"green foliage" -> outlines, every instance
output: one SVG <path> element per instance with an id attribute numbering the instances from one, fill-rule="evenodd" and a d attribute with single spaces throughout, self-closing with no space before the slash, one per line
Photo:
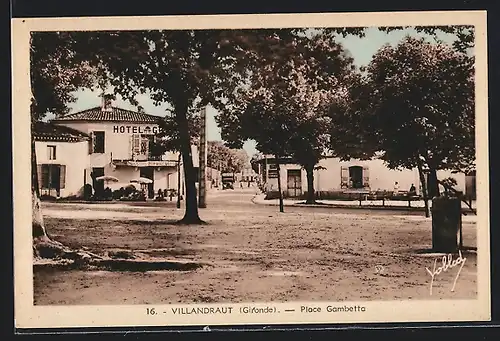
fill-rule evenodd
<path id="1" fill-rule="evenodd" d="M 353 159 L 368 160 L 374 157 L 380 148 L 377 129 L 376 131 L 372 124 L 373 116 L 371 115 L 372 95 L 372 91 L 367 82 L 360 74 L 354 74 L 347 83 L 347 91 L 345 96 L 330 104 L 329 113 L 331 121 L 330 130 L 330 150 L 332 155 L 346 161 Z"/>
<path id="2" fill-rule="evenodd" d="M 474 168 L 475 154 L 474 58 L 454 50 L 443 44 L 432 44 L 420 39 L 408 37 L 395 47 L 387 46 L 379 50 L 368 67 L 364 86 L 370 89 L 370 97 L 359 97 L 359 106 L 365 109 L 363 119 L 373 132 L 368 135 L 368 140 L 377 144 L 378 149 L 384 151 L 383 158 L 391 168 L 413 168 L 417 166 L 417 161 L 421 160 L 426 167 L 433 170 L 448 169 L 459 171 L 466 171 Z"/>
<path id="3" fill-rule="evenodd" d="M 457 36 L 453 43 L 453 47 L 459 52 L 465 53 L 474 47 L 475 32 L 473 26 L 465 25 L 456 25 L 454 26 L 425 26 L 403 27 L 380 27 L 379 30 L 383 31 L 388 33 L 393 31 L 402 30 L 406 28 L 412 28 L 419 33 L 423 33 L 428 35 L 433 36 L 436 42 L 441 42 L 438 38 L 438 33 L 444 33 L 451 34 Z"/>
<path id="4" fill-rule="evenodd" d="M 344 82 L 354 69 L 352 59 L 340 45 L 336 43 L 326 34 L 320 32 L 312 37 L 292 36 L 282 43 L 286 48 L 275 52 L 275 58 L 252 70 L 244 87 L 237 89 L 217 118 L 218 123 L 222 130 L 223 139 L 239 147 L 247 140 L 254 140 L 257 144 L 256 148 L 263 153 L 283 156 L 292 155 L 300 164 L 313 166 L 323 157 L 328 145 L 328 138 L 330 123 L 328 106 L 345 92 Z"/>
<path id="5" fill-rule="evenodd" d="M 84 87 L 88 88 L 111 85 L 123 98 L 137 106 L 136 95 L 148 92 L 156 105 L 167 104 L 172 108 L 161 122 L 163 132 L 157 150 L 179 150 L 185 158 L 186 180 L 189 188 L 194 188 L 194 177 L 191 173 L 190 144 L 196 142 L 199 132 L 199 110 L 209 104 L 221 113 L 217 118 L 227 148 L 240 149 L 245 141 L 251 139 L 257 141 L 257 149 L 267 154 L 292 155 L 303 165 L 315 165 L 327 149 L 340 158 L 369 158 L 377 151 L 384 151 L 384 158 L 392 168 L 413 168 L 418 160 L 423 160 L 428 168 L 464 170 L 474 168 L 474 58 L 462 53 L 473 47 L 474 29 L 466 26 L 447 27 L 415 27 L 416 31 L 437 36 L 438 31 L 457 35 L 453 50 L 441 44 L 430 44 L 416 38 L 408 38 L 394 48 L 387 46 L 377 52 L 365 73 L 356 74 L 350 56 L 334 39 L 351 34 L 363 36 L 364 28 L 238 30 L 188 30 L 37 32 L 32 34 L 31 55 L 32 118 L 35 122 L 49 112 L 60 114 L 67 112 L 67 105 L 75 100 L 74 91 Z M 402 28 L 386 27 L 379 30 L 391 31 Z"/>
<path id="6" fill-rule="evenodd" d="M 51 113 L 58 115 L 66 114 L 69 110 L 68 105 L 77 100 L 73 93 L 82 88 L 92 88 L 97 83 L 97 69 L 93 67 L 88 61 L 82 61 L 73 49 L 74 42 L 68 34 L 57 32 L 32 32 L 30 43 L 30 70 L 31 92 L 32 99 L 31 108 L 31 116 L 33 122 L 41 120 L 46 114 Z"/>
<path id="7" fill-rule="evenodd" d="M 158 123 L 160 128 L 160 132 L 156 134 L 156 139 L 152 146 L 152 155 L 162 155 L 167 151 L 176 152 L 180 152 L 181 148 L 180 128 L 178 123 L 175 118 L 171 113 L 167 113 L 165 117 L 159 118 Z M 200 116 L 195 113 L 189 113 L 187 118 L 188 122 L 188 127 L 191 141 L 191 145 L 199 146 L 199 139 L 202 127 L 202 122 Z"/>
<path id="8" fill-rule="evenodd" d="M 247 152 L 241 149 L 231 149 L 224 145 L 223 141 L 208 141 L 207 163 L 208 167 L 220 170 L 222 172 L 232 172 L 236 173 L 241 172 L 248 163 L 249 162 Z"/>

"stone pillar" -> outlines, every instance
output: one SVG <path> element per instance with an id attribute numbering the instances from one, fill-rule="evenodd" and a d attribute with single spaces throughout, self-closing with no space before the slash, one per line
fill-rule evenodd
<path id="1" fill-rule="evenodd" d="M 454 197 L 440 196 L 434 198 L 432 201 L 432 248 L 434 252 L 447 253 L 453 253 L 458 250 L 459 242 L 459 233 L 461 229 L 462 220 L 461 219 L 461 203 L 460 199 Z"/>

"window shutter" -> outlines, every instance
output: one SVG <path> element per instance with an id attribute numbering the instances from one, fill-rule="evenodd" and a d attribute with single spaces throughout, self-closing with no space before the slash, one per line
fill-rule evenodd
<path id="1" fill-rule="evenodd" d="M 65 187 L 66 170 L 66 166 L 64 165 L 60 165 L 60 189 L 64 189 Z"/>
<path id="2" fill-rule="evenodd" d="M 37 165 L 37 170 L 38 186 L 40 190 L 42 187 L 43 182 L 42 175 L 42 165 Z"/>
<path id="3" fill-rule="evenodd" d="M 41 166 L 41 178 L 42 180 L 41 187 L 45 189 L 48 188 L 49 188 L 50 182 L 49 176 L 50 178 L 49 171 L 50 173 L 49 165 L 45 164 L 44 164 L 42 165 Z"/>
<path id="4" fill-rule="evenodd" d="M 136 155 L 140 154 L 140 135 L 136 134 L 135 133 L 132 137 L 132 153 L 133 157 Z"/>
<path id="5" fill-rule="evenodd" d="M 369 178 L 369 168 L 367 167 L 363 167 L 363 187 L 368 188 L 370 187 Z"/>
<path id="6" fill-rule="evenodd" d="M 140 154 L 143 155 L 148 155 L 150 139 L 146 136 L 141 136 L 140 138 L 141 142 L 140 147 Z"/>
<path id="7" fill-rule="evenodd" d="M 102 142 L 101 153 L 105 153 L 106 151 L 106 134 L 105 132 L 101 132 L 102 139 L 101 144 Z"/>
<path id="8" fill-rule="evenodd" d="M 89 144 L 89 154 L 92 154 L 94 149 L 95 139 L 94 133 L 92 132 L 90 132 L 89 137 L 90 135 Z"/>
<path id="9" fill-rule="evenodd" d="M 128 144 L 129 158 L 132 159 L 133 159 L 133 147 L 132 149 L 133 143 L 133 138 L 131 134 L 129 137 Z"/>
<path id="10" fill-rule="evenodd" d="M 349 184 L 349 171 L 348 167 L 342 166 L 341 167 L 341 188 L 348 188 Z"/>

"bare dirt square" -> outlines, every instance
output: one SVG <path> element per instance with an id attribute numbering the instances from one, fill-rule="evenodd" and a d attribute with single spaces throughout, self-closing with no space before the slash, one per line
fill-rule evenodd
<path id="1" fill-rule="evenodd" d="M 324 300 L 339 301 L 455 299 L 476 298 L 477 291 L 476 252 L 464 252 L 466 262 L 457 279 L 455 290 L 451 291 L 459 267 L 449 269 L 434 277 L 433 292 L 430 296 L 430 277 L 425 268 L 432 269 L 435 258 L 439 268 L 442 256 L 427 254 L 431 247 L 431 218 L 425 218 L 421 212 L 399 212 L 367 210 L 285 207 L 285 213 L 279 213 L 277 207 L 257 205 L 250 202 L 254 194 L 251 190 L 220 191 L 209 198 L 209 207 L 200 211 L 201 216 L 208 224 L 197 226 L 182 226 L 172 223 L 182 217 L 183 209 L 176 209 L 173 202 L 134 204 L 75 204 L 43 203 L 46 227 L 51 237 L 71 247 L 84 248 L 99 255 L 111 255 L 116 258 L 146 260 L 143 266 L 103 269 L 66 269 L 35 263 L 34 274 L 34 299 L 36 305 L 149 304 L 192 303 L 317 301 Z M 475 216 L 464 216 L 463 221 L 464 246 L 476 248 L 476 227 Z M 155 267 L 155 260 L 163 262 L 158 264 L 182 264 L 178 267 Z"/>

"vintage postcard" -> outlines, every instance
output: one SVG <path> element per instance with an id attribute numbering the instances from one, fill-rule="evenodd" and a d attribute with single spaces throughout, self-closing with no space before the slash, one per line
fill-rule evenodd
<path id="1" fill-rule="evenodd" d="M 490 321 L 490 277 L 486 11 L 450 11 L 446 12 L 349 13 L 80 18 L 18 18 L 12 20 L 15 313 L 16 328 L 184 326 Z"/>

